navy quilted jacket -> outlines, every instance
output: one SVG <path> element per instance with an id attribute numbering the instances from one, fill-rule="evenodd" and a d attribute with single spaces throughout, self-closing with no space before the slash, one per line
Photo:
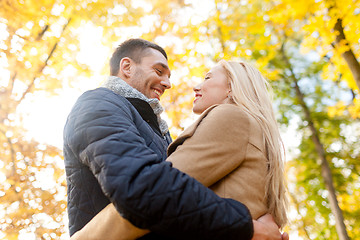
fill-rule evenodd
<path id="1" fill-rule="evenodd" d="M 252 220 L 247 208 L 242 204 L 230 199 L 222 199 L 194 179 L 172 167 L 170 163 L 164 161 L 166 157 L 166 151 L 169 141 L 154 132 L 150 126 L 140 115 L 133 105 L 126 99 L 105 88 L 100 88 L 84 93 L 78 100 L 69 115 L 64 131 L 64 152 L 68 189 L 68 208 L 70 232 L 71 235 L 80 229 L 111 201 L 123 217 L 127 219 L 137 227 L 150 229 L 153 233 L 144 238 L 163 239 L 251 239 L 253 232 Z"/>

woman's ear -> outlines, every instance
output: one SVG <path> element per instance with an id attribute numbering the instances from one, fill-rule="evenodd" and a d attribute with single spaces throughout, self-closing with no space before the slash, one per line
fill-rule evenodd
<path id="1" fill-rule="evenodd" d="M 228 93 L 227 97 L 228 101 L 232 103 L 233 101 L 234 103 L 233 96 L 231 89 L 229 91 L 228 89 Z"/>
<path id="2" fill-rule="evenodd" d="M 131 59 L 127 57 L 123 57 L 125 58 L 122 58 L 119 64 L 119 73 L 120 77 L 125 78 L 130 78 L 131 74 L 131 70 L 132 64 L 133 63 Z"/>

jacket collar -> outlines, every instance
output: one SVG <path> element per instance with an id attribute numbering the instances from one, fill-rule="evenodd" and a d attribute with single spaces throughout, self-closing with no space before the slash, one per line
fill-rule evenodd
<path id="1" fill-rule="evenodd" d="M 159 135 L 161 136 L 161 133 L 157 119 L 157 117 L 154 113 L 154 112 L 148 103 L 141 99 L 137 98 L 126 98 L 136 109 L 139 113 L 143 120 L 147 122 L 153 130 L 155 132 Z"/>
<path id="2" fill-rule="evenodd" d="M 163 109 L 158 99 L 150 99 L 134 88 L 132 87 L 123 80 L 121 78 L 114 76 L 109 76 L 107 80 L 103 83 L 103 87 L 107 88 L 111 90 L 119 95 L 124 97 L 127 98 L 135 98 L 140 99 L 148 103 L 152 109 L 157 118 L 158 124 L 159 127 L 162 135 L 164 135 L 169 131 L 167 123 L 162 119 L 160 115 L 163 111 Z"/>

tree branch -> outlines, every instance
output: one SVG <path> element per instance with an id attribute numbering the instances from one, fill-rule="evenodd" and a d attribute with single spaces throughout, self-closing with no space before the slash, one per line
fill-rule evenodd
<path id="1" fill-rule="evenodd" d="M 11 78 L 10 87 L 9 92 L 12 93 L 13 91 L 14 86 L 17 74 L 17 71 L 16 71 Z"/>
<path id="2" fill-rule="evenodd" d="M 334 29 L 337 33 L 335 41 L 336 43 L 337 44 L 332 45 L 333 47 L 335 45 L 335 49 L 342 45 L 344 45 L 350 49 L 342 53 L 342 56 L 346 62 L 353 76 L 359 90 L 360 90 L 360 63 L 358 62 L 356 57 L 349 43 L 346 38 L 343 27 L 341 18 L 338 18 L 336 23 L 334 27 Z"/>
<path id="3" fill-rule="evenodd" d="M 23 93 L 19 100 L 17 101 L 18 103 L 19 104 L 25 97 L 27 93 L 29 93 L 34 85 L 35 81 L 38 77 L 37 75 L 41 74 L 43 70 L 48 64 L 48 63 L 56 49 L 58 45 L 58 43 L 67 27 L 71 21 L 72 18 L 70 17 L 64 26 L 60 35 L 57 42 L 53 45 L 49 54 L 43 65 L 41 66 L 36 74 L 33 78 L 32 80 L 25 91 Z"/>
<path id="4" fill-rule="evenodd" d="M 11 156 L 10 154 L 12 165 L 12 172 L 11 176 L 14 176 L 16 173 L 15 154 L 16 155 L 13 145 L 11 141 L 11 138 L 10 138 L 6 136 L 6 132 L 5 131 L 0 129 L 0 131 L 5 137 L 6 138 L 10 148 L 10 150 Z"/>
<path id="5" fill-rule="evenodd" d="M 45 33 L 49 28 L 49 27 L 48 23 L 38 35 L 36 39 L 37 41 L 40 40 Z"/>

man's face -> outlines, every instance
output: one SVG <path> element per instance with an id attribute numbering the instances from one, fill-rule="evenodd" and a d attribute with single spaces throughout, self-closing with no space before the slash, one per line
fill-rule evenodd
<path id="1" fill-rule="evenodd" d="M 155 98 L 160 99 L 165 90 L 170 88 L 171 86 L 169 79 L 171 74 L 168 65 L 166 58 L 158 51 L 154 49 L 150 48 L 146 53 L 146 55 L 142 58 L 140 63 L 134 65 L 134 73 L 128 81 L 129 85 L 133 87 L 145 95 L 148 99 Z"/>

